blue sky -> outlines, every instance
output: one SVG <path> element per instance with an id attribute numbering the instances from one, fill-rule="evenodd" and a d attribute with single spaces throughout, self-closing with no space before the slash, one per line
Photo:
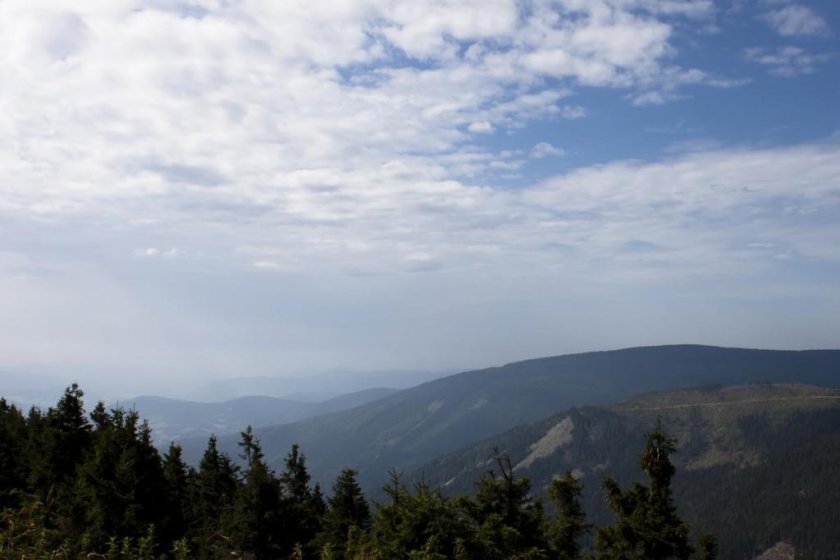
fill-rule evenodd
<path id="1" fill-rule="evenodd" d="M 0 14 L 0 370 L 140 381 L 138 391 L 204 378 L 246 375 L 298 375 L 311 371 L 403 369 L 456 370 L 544 355 L 633 345 L 685 342 L 781 348 L 837 347 L 840 314 L 840 4 L 827 0 L 511 0 L 201 1 L 133 0 L 65 4 L 51 0 L 6 0 Z"/>

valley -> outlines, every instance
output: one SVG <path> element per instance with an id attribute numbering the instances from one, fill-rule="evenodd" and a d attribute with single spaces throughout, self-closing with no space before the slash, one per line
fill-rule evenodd
<path id="1" fill-rule="evenodd" d="M 411 470 L 438 456 L 478 442 L 519 425 L 537 421 L 570 407 L 589 405 L 607 405 L 641 393 L 707 385 L 736 385 L 748 383 L 804 383 L 840 386 L 840 351 L 771 351 L 688 345 L 646 347 L 560 356 L 518 362 L 499 367 L 461 373 L 428 382 L 351 409 L 280 426 L 254 426 L 270 464 L 278 466 L 292 444 L 297 443 L 310 458 L 312 476 L 323 483 L 333 479 L 347 465 L 359 470 L 359 480 L 366 489 L 379 488 L 390 469 Z M 206 445 L 206 437 L 182 440 L 186 457 L 195 463 Z M 238 435 L 219 437 L 220 447 L 236 458 Z"/>

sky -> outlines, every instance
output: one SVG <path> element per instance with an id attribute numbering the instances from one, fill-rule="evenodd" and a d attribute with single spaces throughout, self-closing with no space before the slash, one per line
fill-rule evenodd
<path id="1" fill-rule="evenodd" d="M 114 0 L 1 0 L 0 5 L 0 371 L 140 382 L 154 388 L 212 378 L 399 369 L 452 371 L 547 355 L 648 344 L 697 343 L 773 348 L 837 348 L 840 321 L 840 3 L 832 0 Z"/>

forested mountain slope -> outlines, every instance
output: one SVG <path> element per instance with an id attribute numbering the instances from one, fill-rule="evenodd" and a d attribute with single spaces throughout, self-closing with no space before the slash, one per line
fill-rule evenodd
<path id="1" fill-rule="evenodd" d="M 647 434 L 640 454 L 649 485 L 623 489 L 612 483 L 613 504 L 620 521 L 596 528 L 586 523 L 579 504 L 580 484 L 569 474 L 552 483 L 551 494 L 557 514 L 547 517 L 541 503 L 532 499 L 529 480 L 516 477 L 509 461 L 497 456 L 502 475 L 483 478 L 474 494 L 448 498 L 440 489 L 424 484 L 407 485 L 395 474 L 385 489 L 386 498 L 371 509 L 350 468 L 342 471 L 326 497 L 319 484 L 312 485 L 305 459 L 294 445 L 277 473 L 266 464 L 259 442 L 249 427 L 241 434 L 242 468 L 237 468 L 211 438 L 197 468 L 187 467 L 175 443 L 163 455 L 153 446 L 151 429 L 135 410 L 107 409 L 102 402 L 86 411 L 83 391 L 75 384 L 47 411 L 34 407 L 26 414 L 0 396 L 0 549 L 0 558 L 198 559 L 401 560 L 447 560 L 578 559 L 590 554 L 580 554 L 586 533 L 596 534 L 594 551 L 601 560 L 628 559 L 627 549 L 639 560 L 716 560 L 716 544 L 712 534 L 691 541 L 688 526 L 677 516 L 669 490 L 673 474 L 674 440 L 658 428 Z"/>
<path id="2" fill-rule="evenodd" d="M 777 351 L 738 349 L 688 345 L 647 347 L 569 355 L 524 361 L 493 368 L 467 372 L 432 381 L 353 409 L 283 426 L 257 428 L 267 459 L 277 466 L 294 442 L 311 458 L 310 468 L 315 480 L 332 480 L 345 465 L 360 470 L 360 481 L 368 488 L 379 486 L 391 468 L 405 469 L 417 466 L 435 457 L 499 433 L 517 425 L 535 421 L 572 406 L 607 404 L 642 392 L 710 384 L 734 384 L 756 382 L 797 382 L 829 385 L 840 384 L 840 351 Z M 206 445 L 206 440 L 186 440 L 184 444 L 187 457 L 194 461 Z M 220 438 L 220 446 L 235 456 L 238 437 Z"/>
<path id="3" fill-rule="evenodd" d="M 635 450 L 659 417 L 666 431 L 678 438 L 678 453 L 674 456 L 678 474 L 674 481 L 675 501 L 698 532 L 711 532 L 719 538 L 722 558 L 749 558 L 782 540 L 793 542 L 798 551 L 797 558 L 840 558 L 840 487 L 836 484 L 840 462 L 840 389 L 790 384 L 737 386 L 651 393 L 613 406 L 575 408 L 512 430 L 426 464 L 409 475 L 410 480 L 424 478 L 454 493 L 471 491 L 476 480 L 491 468 L 495 449 L 509 456 L 517 474 L 531 479 L 536 494 L 544 493 L 551 479 L 571 469 L 584 485 L 584 504 L 591 519 L 602 524 L 610 519 L 600 485 L 605 473 L 625 484 L 642 478 Z"/>

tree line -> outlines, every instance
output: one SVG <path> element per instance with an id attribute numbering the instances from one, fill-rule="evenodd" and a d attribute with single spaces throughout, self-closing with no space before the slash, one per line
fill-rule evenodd
<path id="1" fill-rule="evenodd" d="M 134 410 L 108 409 L 100 402 L 87 414 L 81 389 L 74 384 L 46 412 L 33 407 L 27 414 L 0 398 L 0 554 L 4 558 L 128 559 L 189 558 L 213 560 L 221 558 L 351 560 L 483 560 L 594 559 L 601 560 L 714 559 L 718 551 L 713 537 L 704 534 L 694 546 L 689 537 L 689 526 L 679 518 L 670 491 L 675 443 L 658 424 L 647 436 L 639 464 L 649 482 L 622 488 L 608 476 L 603 483 L 606 500 L 614 513 L 614 523 L 597 528 L 588 523 L 580 502 L 582 484 L 569 471 L 551 482 L 549 489 L 551 515 L 532 495 L 528 479 L 515 477 L 509 458 L 497 451 L 493 469 L 478 481 L 473 494 L 447 497 L 440 488 L 421 481 L 408 487 L 394 471 L 384 488 L 385 500 L 369 505 L 351 467 L 341 471 L 328 496 L 310 479 L 305 458 L 296 444 L 290 450 L 279 473 L 271 469 L 250 426 L 241 434 L 239 462 L 219 450 L 212 436 L 197 467 L 187 466 L 176 443 L 161 455 L 153 444 L 151 428 Z"/>

